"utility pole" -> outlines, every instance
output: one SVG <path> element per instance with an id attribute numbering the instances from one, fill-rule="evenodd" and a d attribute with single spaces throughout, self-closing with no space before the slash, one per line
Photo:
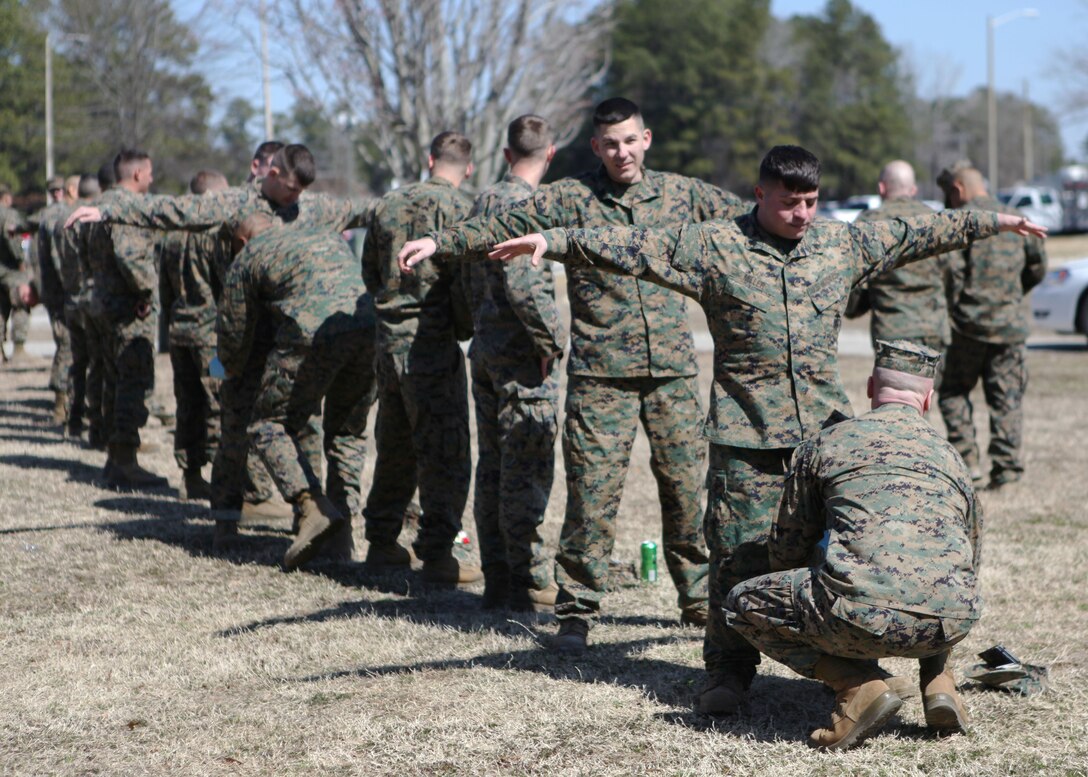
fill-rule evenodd
<path id="1" fill-rule="evenodd" d="M 272 110 L 269 54 L 265 0 L 261 0 L 259 7 L 260 41 L 262 69 L 262 77 L 264 108 L 264 120 L 265 140 L 272 140 L 274 133 Z"/>
<path id="2" fill-rule="evenodd" d="M 1033 133 L 1033 107 L 1029 98 L 1029 84 L 1026 78 L 1023 85 L 1023 100 L 1024 104 L 1023 113 L 1024 172 L 1024 183 L 1030 183 L 1034 178 Z"/>

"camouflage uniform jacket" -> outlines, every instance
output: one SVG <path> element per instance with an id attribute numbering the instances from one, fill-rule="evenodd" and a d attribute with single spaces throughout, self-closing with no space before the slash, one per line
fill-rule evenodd
<path id="1" fill-rule="evenodd" d="M 789 569 L 813 566 L 824 589 L 851 601 L 950 618 L 978 619 L 981 607 L 976 577 L 981 557 L 982 514 L 972 486 L 970 472 L 956 451 L 914 408 L 899 404 L 886 404 L 862 416 L 837 423 L 802 444 L 794 454 L 781 509 L 771 528 L 769 547 L 772 569 Z"/>
<path id="2" fill-rule="evenodd" d="M 53 245 L 59 270 L 60 281 L 63 291 L 65 308 L 70 311 L 75 310 L 84 299 L 83 294 L 84 281 L 83 268 L 80 252 L 85 243 L 84 233 L 90 230 L 91 224 L 77 224 L 70 228 L 65 228 L 63 218 L 56 221 L 53 228 Z"/>
<path id="3" fill-rule="evenodd" d="M 411 274 L 401 274 L 395 256 L 403 243 L 464 220 L 473 205 L 471 199 L 448 181 L 433 177 L 425 181 L 411 184 L 385 194 L 373 215 L 364 241 L 362 261 L 364 281 L 375 299 L 378 321 L 378 352 L 407 356 L 407 371 L 414 373 L 433 373 L 448 371 L 458 334 L 472 326 L 459 265 L 427 263 Z"/>
<path id="4" fill-rule="evenodd" d="M 815 434 L 828 419 L 851 411 L 838 371 L 838 338 L 847 292 L 874 272 L 966 245 L 969 240 L 997 233 L 997 217 L 976 210 L 857 225 L 828 221 L 812 223 L 801 241 L 784 241 L 761 230 L 755 210 L 734 220 L 688 225 L 679 230 L 642 229 L 554 230 L 546 233 L 550 255 L 571 266 L 592 265 L 659 283 L 701 301 L 714 342 L 714 378 L 704 434 L 712 443 L 745 448 L 788 448 Z"/>
<path id="5" fill-rule="evenodd" d="M 556 302 L 554 278 L 550 263 L 536 268 L 527 259 L 509 263 L 493 262 L 475 262 L 465 266 L 473 309 L 474 335 L 469 353 L 470 359 L 483 358 L 491 362 L 508 362 L 521 365 L 528 360 L 552 357 L 562 353 L 566 338 Z M 525 200 L 532 195 L 533 189 L 529 183 L 512 174 L 507 174 L 501 182 L 489 188 L 478 197 L 470 216 L 486 216 Z"/>
<path id="6" fill-rule="evenodd" d="M 169 233 L 161 243 L 160 263 L 163 283 L 162 304 L 171 310 L 169 335 L 171 345 L 194 347 L 214 345 L 217 305 L 221 293 L 224 276 L 231 259 L 230 244 L 223 240 L 216 229 L 197 233 Z"/>
<path id="7" fill-rule="evenodd" d="M 324 227 L 337 232 L 365 225 L 378 201 L 373 198 L 335 198 L 322 194 L 303 192 L 296 203 L 288 206 L 277 206 L 261 193 L 261 178 L 245 185 L 199 195 L 153 196 L 137 201 L 103 203 L 99 205 L 104 220 L 114 223 L 168 230 L 186 230 L 199 232 L 218 228 L 223 238 L 229 241 L 237 225 L 254 212 L 261 212 L 281 222 L 304 228 Z"/>
<path id="8" fill-rule="evenodd" d="M 1029 330 L 1026 294 L 1045 277 L 1047 261 L 1043 241 L 1034 237 L 1025 237 L 1012 233 L 1004 233 L 996 237 L 973 244 L 967 250 L 952 255 L 950 302 L 952 328 L 971 339 L 993 343 L 1024 343 Z M 1016 210 L 1003 205 L 989 195 L 972 199 L 964 208 L 1023 215 Z"/>
<path id="9" fill-rule="evenodd" d="M 443 256 L 454 257 L 481 252 L 506 239 L 556 227 L 652 226 L 677 228 L 686 223 L 735 217 L 744 209 L 737 196 L 693 178 L 647 170 L 639 183 L 628 186 L 613 183 L 603 168 L 542 186 L 519 208 L 472 220 L 434 237 Z M 679 295 L 643 280 L 612 275 L 586 264 L 568 268 L 567 288 L 572 318 L 568 374 L 603 377 L 666 377 L 698 374 L 685 301 Z"/>
<path id="10" fill-rule="evenodd" d="M 938 255 L 872 276 L 865 288 L 872 313 L 870 330 L 873 339 L 893 340 L 898 339 L 930 338 L 945 343 L 950 341 L 945 278 L 948 259 L 945 255 Z M 858 217 L 858 223 L 881 220 L 927 215 L 934 211 L 915 198 L 898 198 L 885 201 L 879 209 L 863 211 Z"/>
<path id="11" fill-rule="evenodd" d="M 158 282 L 156 259 L 156 235 L 148 230 L 99 221 L 86 231 L 85 251 L 93 278 L 89 307 L 93 315 L 102 315 L 112 320 L 130 318 L 139 302 L 154 303 Z M 145 196 L 132 193 L 119 186 L 101 194 L 100 207 L 135 208 Z"/>
<path id="12" fill-rule="evenodd" d="M 357 259 L 341 236 L 326 229 L 271 228 L 254 237 L 230 265 L 218 310 L 217 326 L 219 358 L 230 374 L 240 375 L 244 368 L 259 325 L 268 325 L 275 330 L 275 347 L 304 348 L 325 342 L 344 332 L 374 328 L 373 306 L 360 277 Z"/>
<path id="13" fill-rule="evenodd" d="M 27 282 L 28 278 L 25 272 L 25 265 L 21 243 L 21 232 L 26 229 L 26 223 L 21 214 L 13 208 L 0 205 L 0 285 L 10 287 Z"/>
<path id="14" fill-rule="evenodd" d="M 73 208 L 64 202 L 54 202 L 35 215 L 38 224 L 37 243 L 38 264 L 37 283 L 41 301 L 48 310 L 55 311 L 62 309 L 64 305 L 64 292 L 61 278 L 60 257 L 56 242 L 56 226 L 59 218 L 61 225 Z"/>

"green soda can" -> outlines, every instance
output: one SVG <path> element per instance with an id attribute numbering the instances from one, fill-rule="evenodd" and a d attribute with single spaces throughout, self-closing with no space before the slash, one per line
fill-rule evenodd
<path id="1" fill-rule="evenodd" d="M 641 543 L 641 564 L 640 577 L 643 582 L 656 582 L 658 577 L 657 568 L 657 544 L 653 541 L 648 540 Z"/>

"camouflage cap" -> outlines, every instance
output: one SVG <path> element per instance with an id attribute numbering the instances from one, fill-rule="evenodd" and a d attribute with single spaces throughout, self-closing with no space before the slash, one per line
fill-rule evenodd
<path id="1" fill-rule="evenodd" d="M 937 185 L 943 190 L 947 191 L 956 177 L 956 174 L 964 170 L 974 168 L 973 163 L 968 159 L 962 159 L 956 161 L 942 169 L 936 180 Z"/>
<path id="2" fill-rule="evenodd" d="M 53 176 L 47 180 L 46 191 L 64 190 L 65 186 L 65 182 L 63 177 L 59 176 Z"/>
<path id="3" fill-rule="evenodd" d="M 891 342 L 880 340 L 876 340 L 876 352 L 875 367 L 887 369 L 928 378 L 935 379 L 941 359 L 940 353 L 924 346 L 901 340 Z"/>

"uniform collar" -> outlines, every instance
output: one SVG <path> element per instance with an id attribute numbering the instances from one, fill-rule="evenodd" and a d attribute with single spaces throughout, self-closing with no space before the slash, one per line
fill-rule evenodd
<path id="1" fill-rule="evenodd" d="M 643 178 L 637 183 L 628 185 L 615 182 L 608 175 L 602 163 L 595 172 L 594 189 L 599 198 L 603 200 L 626 206 L 631 206 L 635 204 L 652 200 L 662 196 L 661 184 L 657 173 L 643 167 Z"/>

